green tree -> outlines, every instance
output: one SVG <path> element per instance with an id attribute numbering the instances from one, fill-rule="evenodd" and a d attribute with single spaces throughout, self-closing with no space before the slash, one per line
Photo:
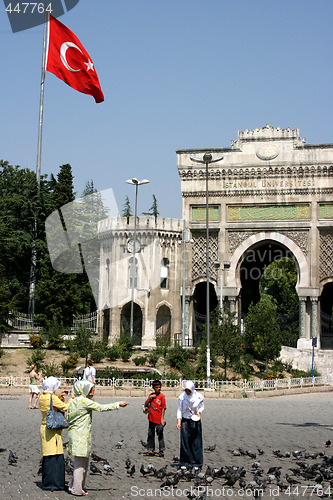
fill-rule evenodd
<path id="1" fill-rule="evenodd" d="M 74 200 L 75 198 L 72 170 L 70 164 L 65 164 L 60 166 L 60 170 L 57 176 L 57 180 L 55 180 L 54 175 L 51 176 L 51 181 L 53 189 L 52 197 L 54 205 L 54 209 L 59 209 L 64 205 Z"/>
<path id="2" fill-rule="evenodd" d="M 268 294 L 264 293 L 261 296 L 260 301 L 255 305 L 251 302 L 245 321 L 245 338 L 247 342 L 253 349 L 255 355 L 267 362 L 275 359 L 279 356 L 281 349 L 281 332 L 279 322 L 277 315 L 277 307 L 276 300 Z"/>
<path id="3" fill-rule="evenodd" d="M 67 327 L 72 325 L 73 315 L 87 314 L 96 308 L 88 278 L 82 266 L 82 272 L 78 274 L 61 273 L 53 269 L 46 243 L 46 238 L 44 234 L 43 247 L 39 253 L 35 298 L 36 306 L 36 320 L 41 326 L 46 326 L 47 322 L 54 321 Z M 61 166 L 56 180 L 52 175 L 49 185 L 49 194 L 51 198 L 52 211 L 59 209 L 64 205 L 71 202 L 75 199 L 75 194 L 73 188 L 73 177 L 70 165 L 66 164 Z M 78 221 L 82 223 L 81 216 Z M 62 216 L 61 210 L 58 215 Z"/>
<path id="4" fill-rule="evenodd" d="M 281 344 L 295 347 L 297 343 L 299 324 L 299 299 L 295 288 L 297 280 L 297 269 L 293 258 L 284 257 L 273 262 L 267 266 L 260 280 L 260 290 L 272 296 L 276 300 L 277 306 L 277 312 L 279 319 L 281 331 Z"/>
<path id="5" fill-rule="evenodd" d="M 74 336 L 72 340 L 66 342 L 68 348 L 71 353 L 78 353 L 81 357 L 85 357 L 86 363 L 88 358 L 89 353 L 92 351 L 94 344 L 93 340 L 94 332 L 82 325 L 78 327 Z"/>
<path id="6" fill-rule="evenodd" d="M 227 368 L 230 363 L 239 359 L 242 353 L 242 349 L 241 345 L 243 340 L 240 333 L 240 329 L 236 322 L 236 313 L 232 313 L 229 308 L 224 308 L 223 315 L 218 307 L 217 308 L 214 318 L 210 326 L 211 342 L 211 348 L 214 354 L 223 358 L 224 374 L 225 380 L 227 377 Z"/>
<path id="7" fill-rule="evenodd" d="M 153 195 L 153 199 L 152 206 L 150 207 L 148 212 L 143 212 L 143 215 L 150 216 L 154 216 L 155 218 L 159 215 L 158 206 L 157 200 L 154 194 Z"/>
<path id="8" fill-rule="evenodd" d="M 85 187 L 82 193 L 82 196 L 86 196 L 97 192 L 97 190 L 94 185 L 93 180 L 90 180 L 86 182 Z"/>
<path id="9" fill-rule="evenodd" d="M 23 311 L 27 311 L 31 261 L 31 248 L 34 237 L 34 228 L 35 220 L 38 219 L 38 231 L 36 243 L 38 249 L 40 245 L 41 231 L 42 226 L 41 219 L 44 207 L 40 205 L 44 198 L 39 196 L 35 174 L 27 169 L 21 169 L 17 166 L 13 167 L 7 161 L 0 161 L 0 261 L 2 265 L 0 269 L 0 285 L 2 289 L 2 294 L 3 307 L 8 310 L 6 303 Z M 40 188 L 44 196 L 43 182 Z"/>
<path id="10" fill-rule="evenodd" d="M 125 201 L 123 207 L 123 209 L 121 214 L 122 216 L 127 218 L 127 223 L 129 223 L 129 216 L 130 218 L 133 214 L 131 207 L 130 201 L 127 195 L 126 194 Z"/>

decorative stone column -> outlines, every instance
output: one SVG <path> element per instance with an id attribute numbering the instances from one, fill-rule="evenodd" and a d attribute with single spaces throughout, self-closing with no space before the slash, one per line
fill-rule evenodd
<path id="1" fill-rule="evenodd" d="M 300 349 L 311 349 L 312 342 L 310 338 L 310 332 L 306 333 L 306 306 L 307 296 L 300 296 L 299 299 L 299 337 L 297 343 L 297 348 Z"/>
<path id="2" fill-rule="evenodd" d="M 318 308 L 318 298 L 316 297 L 312 297 L 310 298 L 311 302 L 311 338 L 318 338 L 318 318 L 317 314 Z"/>
<path id="3" fill-rule="evenodd" d="M 300 300 L 299 305 L 299 339 L 305 339 L 306 337 L 305 325 L 306 307 L 306 297 L 300 297 L 299 300 Z"/>

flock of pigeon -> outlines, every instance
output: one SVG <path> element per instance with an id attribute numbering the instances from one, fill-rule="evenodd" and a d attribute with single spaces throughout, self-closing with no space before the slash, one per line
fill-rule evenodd
<path id="1" fill-rule="evenodd" d="M 301 496 L 305 498 L 333 498 L 333 456 L 328 456 L 328 450 L 332 444 L 329 439 L 325 444 L 325 450 L 311 453 L 304 450 L 284 452 L 278 449 L 272 450 L 272 458 L 269 458 L 271 465 L 265 469 L 261 462 L 266 454 L 263 449 L 258 448 L 256 452 L 239 448 L 228 451 L 232 457 L 244 457 L 247 466 L 232 465 L 214 466 L 207 466 L 204 473 L 199 467 L 188 468 L 179 466 L 179 456 L 174 456 L 171 463 L 158 468 L 150 461 L 147 465 L 141 463 L 140 468 L 136 472 L 136 466 L 128 456 L 125 462 L 124 467 L 129 478 L 139 477 L 155 479 L 155 489 L 168 490 L 181 487 L 179 483 L 184 483 L 184 490 L 187 497 L 191 500 L 204 500 L 209 496 L 208 489 L 214 487 L 220 491 L 220 496 L 230 496 L 230 493 L 222 494 L 227 489 L 231 489 L 240 496 L 249 496 L 249 491 L 254 498 L 260 498 L 270 491 L 268 496 L 272 496 L 273 489 L 280 494 L 285 493 L 291 498 Z M 91 454 L 90 473 L 94 475 L 112 475 L 114 471 L 107 459 L 98 455 L 94 450 Z M 11 466 L 17 466 L 18 455 L 10 449 L 7 463 Z M 65 469 L 67 474 L 73 474 L 74 464 L 68 455 L 65 460 Z M 213 453 L 216 449 L 216 445 L 205 447 L 205 453 Z M 115 449 L 122 449 L 124 439 L 115 444 Z M 146 448 L 146 443 L 141 440 L 141 445 Z M 0 448 L 0 452 L 6 452 L 6 448 Z M 41 474 L 41 463 L 37 474 Z"/>

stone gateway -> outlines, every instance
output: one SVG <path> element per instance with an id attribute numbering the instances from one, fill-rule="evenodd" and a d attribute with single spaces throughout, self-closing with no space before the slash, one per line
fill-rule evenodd
<path id="1" fill-rule="evenodd" d="M 223 157 L 220 161 L 208 165 L 210 310 L 214 310 L 223 298 L 236 313 L 240 324 L 249 307 L 250 301 L 259 299 L 259 280 L 266 266 L 274 260 L 286 256 L 293 257 L 297 270 L 296 290 L 299 298 L 299 328 L 298 349 L 311 348 L 313 338 L 317 338 L 317 348 L 333 349 L 333 332 L 332 317 L 333 293 L 333 144 L 306 144 L 305 139 L 299 137 L 299 129 L 266 126 L 238 133 L 238 138 L 227 148 L 177 150 L 177 164 L 183 201 L 182 220 L 148 217 L 138 217 L 136 228 L 137 245 L 127 245 L 134 237 L 134 218 L 107 219 L 99 223 L 101 250 L 99 306 L 99 332 L 111 343 L 123 332 L 128 331 L 131 306 L 131 292 L 134 282 L 134 335 L 136 344 L 149 348 L 155 346 L 158 339 L 169 339 L 171 344 L 180 342 L 183 328 L 186 345 L 195 345 L 206 313 L 205 294 L 206 284 L 206 166 L 192 161 L 192 157 L 202 157 L 208 151 L 213 157 Z"/>

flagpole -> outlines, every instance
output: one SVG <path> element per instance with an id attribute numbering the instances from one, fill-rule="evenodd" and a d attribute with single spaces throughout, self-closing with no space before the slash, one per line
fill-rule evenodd
<path id="1" fill-rule="evenodd" d="M 41 77 L 40 96 L 39 119 L 38 137 L 37 154 L 36 175 L 37 179 L 38 189 L 40 185 L 41 163 L 42 136 L 43 114 L 44 94 L 45 72 L 46 48 L 47 19 L 47 12 L 45 11 L 44 31 L 43 38 L 43 49 L 42 58 Z"/>
<path id="2" fill-rule="evenodd" d="M 38 139 L 37 146 L 36 176 L 38 193 L 40 189 L 41 163 L 42 139 L 43 114 L 44 94 L 45 72 L 46 48 L 47 18 L 47 13 L 45 9 L 45 17 L 43 35 L 42 65 L 41 70 L 40 98 L 39 113 Z M 33 236 L 31 260 L 30 274 L 29 297 L 28 314 L 34 315 L 35 304 L 34 302 L 36 279 L 37 249 L 36 250 L 37 227 L 37 216 L 35 215 L 33 231 Z"/>

